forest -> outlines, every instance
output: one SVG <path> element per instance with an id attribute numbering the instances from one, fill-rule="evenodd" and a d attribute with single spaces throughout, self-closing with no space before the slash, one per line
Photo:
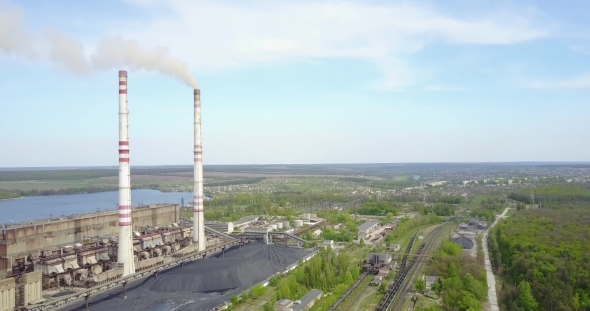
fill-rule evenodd
<path id="1" fill-rule="evenodd" d="M 522 310 L 526 311 L 545 310 L 572 310 L 590 310 L 590 209 L 580 208 L 555 209 L 555 205 L 547 203 L 543 209 L 531 209 L 519 212 L 498 224 L 489 235 L 490 259 L 494 269 L 503 279 L 502 288 L 498 295 L 499 302 L 503 310 Z M 561 200 L 572 196 L 559 191 L 555 197 L 546 196 L 546 202 L 557 202 L 557 206 L 565 206 Z M 546 194 L 552 189 L 544 189 L 542 193 Z M 576 188 L 573 192 L 580 191 Z"/>
<path id="2" fill-rule="evenodd" d="M 285 277 L 278 276 L 270 280 L 270 285 L 276 287 L 276 300 L 284 298 L 295 300 L 299 299 L 303 296 L 311 289 L 317 289 L 321 290 L 325 293 L 333 293 L 317 303 L 321 306 L 323 311 L 334 302 L 340 295 L 344 293 L 353 282 L 359 277 L 361 272 L 359 266 L 352 263 L 349 255 L 345 252 L 341 252 L 337 255 L 329 248 L 327 249 L 320 249 L 318 254 L 307 263 L 296 268 Z"/>
<path id="3" fill-rule="evenodd" d="M 6 190 L 0 189 L 0 200 L 8 199 L 12 199 L 20 197 L 20 195 L 13 191 Z"/>
<path id="4" fill-rule="evenodd" d="M 432 258 L 425 272 L 428 275 L 440 276 L 438 281 L 433 284 L 432 289 L 436 294 L 442 297 L 443 306 L 442 310 L 474 311 L 478 311 L 482 310 L 482 303 L 486 301 L 488 292 L 486 274 L 483 264 L 484 255 L 482 249 L 478 249 L 477 256 L 473 258 L 470 254 L 463 252 L 462 247 L 458 244 L 448 241 L 444 241 L 440 250 L 434 253 Z M 439 310 L 441 308 L 435 307 L 421 309 L 427 311 Z"/>
<path id="5" fill-rule="evenodd" d="M 531 194 L 534 194 L 534 199 L 536 204 L 541 203 L 542 208 L 551 208 L 555 209 L 564 208 L 569 208 L 590 207 L 590 184 L 584 183 L 585 184 L 565 185 L 556 185 L 539 187 L 532 189 L 522 189 L 509 194 L 509 198 L 522 203 L 529 204 L 533 203 Z"/>
<path id="6" fill-rule="evenodd" d="M 375 201 L 371 200 L 363 203 L 361 207 L 357 208 L 356 212 L 360 215 L 369 215 L 384 216 L 391 212 L 394 216 L 398 214 L 398 205 L 394 202 L 390 202 L 385 200 L 381 201 Z"/>

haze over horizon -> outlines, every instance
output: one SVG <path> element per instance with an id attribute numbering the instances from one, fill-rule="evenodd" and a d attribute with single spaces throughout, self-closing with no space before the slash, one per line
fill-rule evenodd
<path id="1" fill-rule="evenodd" d="M 450 1 L 443 6 L 434 1 L 287 1 L 280 4 L 269 1 L 167 1 L 111 0 L 99 2 L 47 1 L 35 0 L 24 2 L 0 0 L 0 106 L 2 110 L 0 167 L 117 166 L 118 116 L 117 69 L 129 70 L 131 166 L 192 164 L 193 134 L 191 77 L 196 77 L 202 91 L 204 164 L 333 163 L 553 162 L 589 162 L 588 101 L 590 97 L 590 4 L 578 1 Z M 92 58 L 105 41 L 115 44 L 135 40 L 141 49 L 154 52 L 156 57 L 122 58 Z M 153 66 L 164 58 L 169 66 Z"/>

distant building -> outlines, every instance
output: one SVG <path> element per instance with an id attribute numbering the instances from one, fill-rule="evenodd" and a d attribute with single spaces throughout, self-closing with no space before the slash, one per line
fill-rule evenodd
<path id="1" fill-rule="evenodd" d="M 332 240 L 324 240 L 322 243 L 321 247 L 327 248 L 328 246 L 333 248 L 334 246 L 334 241 Z"/>
<path id="2" fill-rule="evenodd" d="M 359 235 L 360 236 L 365 236 L 371 232 L 372 232 L 378 228 L 379 226 L 379 222 L 375 221 L 366 221 L 366 222 L 362 224 L 357 227 Z"/>
<path id="3" fill-rule="evenodd" d="M 459 225 L 459 229 L 463 230 L 467 230 L 469 227 L 470 226 L 466 223 L 460 223 Z"/>
<path id="4" fill-rule="evenodd" d="M 261 216 L 257 216 L 253 215 L 255 216 L 248 216 L 244 217 L 237 221 L 233 222 L 233 225 L 234 229 L 246 227 L 251 224 L 259 220 Z"/>
<path id="5" fill-rule="evenodd" d="M 292 304 L 293 306 L 293 301 L 292 301 L 288 299 L 280 299 L 275 303 L 274 308 L 275 311 L 284 311 L 291 310 Z"/>
<path id="6" fill-rule="evenodd" d="M 294 302 L 291 308 L 294 311 L 306 311 L 310 309 L 315 303 L 316 302 L 321 299 L 322 295 L 322 290 L 312 289 L 303 297 L 301 299 Z"/>
<path id="7" fill-rule="evenodd" d="M 319 238 L 322 232 L 320 229 L 318 229 L 312 232 L 312 237 L 317 239 L 318 238 Z"/>
<path id="8" fill-rule="evenodd" d="M 439 277 L 437 276 L 427 276 L 425 282 L 427 291 L 428 290 L 432 290 L 432 285 L 437 282 L 437 281 Z"/>
<path id="9" fill-rule="evenodd" d="M 377 275 L 372 279 L 371 284 L 374 285 L 380 285 L 383 279 L 383 276 Z"/>
<path id="10" fill-rule="evenodd" d="M 232 222 L 209 221 L 205 221 L 205 226 L 206 226 L 212 229 L 228 234 L 232 233 L 234 230 L 234 226 Z"/>
<path id="11" fill-rule="evenodd" d="M 316 214 L 305 213 L 303 214 L 302 214 L 300 218 L 304 220 L 309 220 L 317 218 Z"/>
<path id="12" fill-rule="evenodd" d="M 369 263 L 375 266 L 379 266 L 388 265 L 392 260 L 393 256 L 392 254 L 384 253 L 372 253 L 368 255 L 367 259 L 367 263 Z"/>
<path id="13" fill-rule="evenodd" d="M 271 229 L 267 227 L 262 228 L 258 227 L 246 227 L 245 229 L 244 227 L 244 232 L 247 233 L 267 233 L 271 231 Z"/>

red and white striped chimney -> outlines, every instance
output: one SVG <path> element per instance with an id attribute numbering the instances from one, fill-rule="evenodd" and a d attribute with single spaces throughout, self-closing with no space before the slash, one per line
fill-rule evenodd
<path id="1" fill-rule="evenodd" d="M 123 277 L 135 273 L 134 259 L 132 237 L 132 223 L 131 204 L 130 181 L 129 137 L 128 132 L 128 114 L 127 87 L 127 71 L 119 71 L 119 224 L 119 238 L 117 258 L 119 263 L 123 265 Z"/>
<path id="2" fill-rule="evenodd" d="M 201 114 L 200 91 L 199 89 L 194 89 L 194 200 L 193 205 L 194 209 L 193 226 L 193 242 L 197 243 L 198 252 L 206 249 L 206 240 L 204 228 L 204 217 L 203 202 L 204 198 L 203 189 L 203 177 L 202 154 L 201 122 Z"/>

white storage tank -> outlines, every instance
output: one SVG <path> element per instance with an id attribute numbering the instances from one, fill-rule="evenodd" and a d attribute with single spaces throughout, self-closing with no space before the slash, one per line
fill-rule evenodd
<path id="1" fill-rule="evenodd" d="M 302 227 L 303 225 L 303 220 L 295 220 L 294 223 L 294 227 Z"/>
<path id="2" fill-rule="evenodd" d="M 272 224 L 271 226 L 270 224 L 270 229 L 272 230 L 276 230 L 277 229 L 277 225 L 276 224 Z"/>
<path id="3" fill-rule="evenodd" d="M 283 223 L 281 222 L 279 222 L 276 224 L 278 229 L 282 229 L 283 227 Z"/>
<path id="4" fill-rule="evenodd" d="M 284 228 L 289 228 L 290 226 L 290 225 L 289 221 L 284 221 L 283 224 Z"/>

